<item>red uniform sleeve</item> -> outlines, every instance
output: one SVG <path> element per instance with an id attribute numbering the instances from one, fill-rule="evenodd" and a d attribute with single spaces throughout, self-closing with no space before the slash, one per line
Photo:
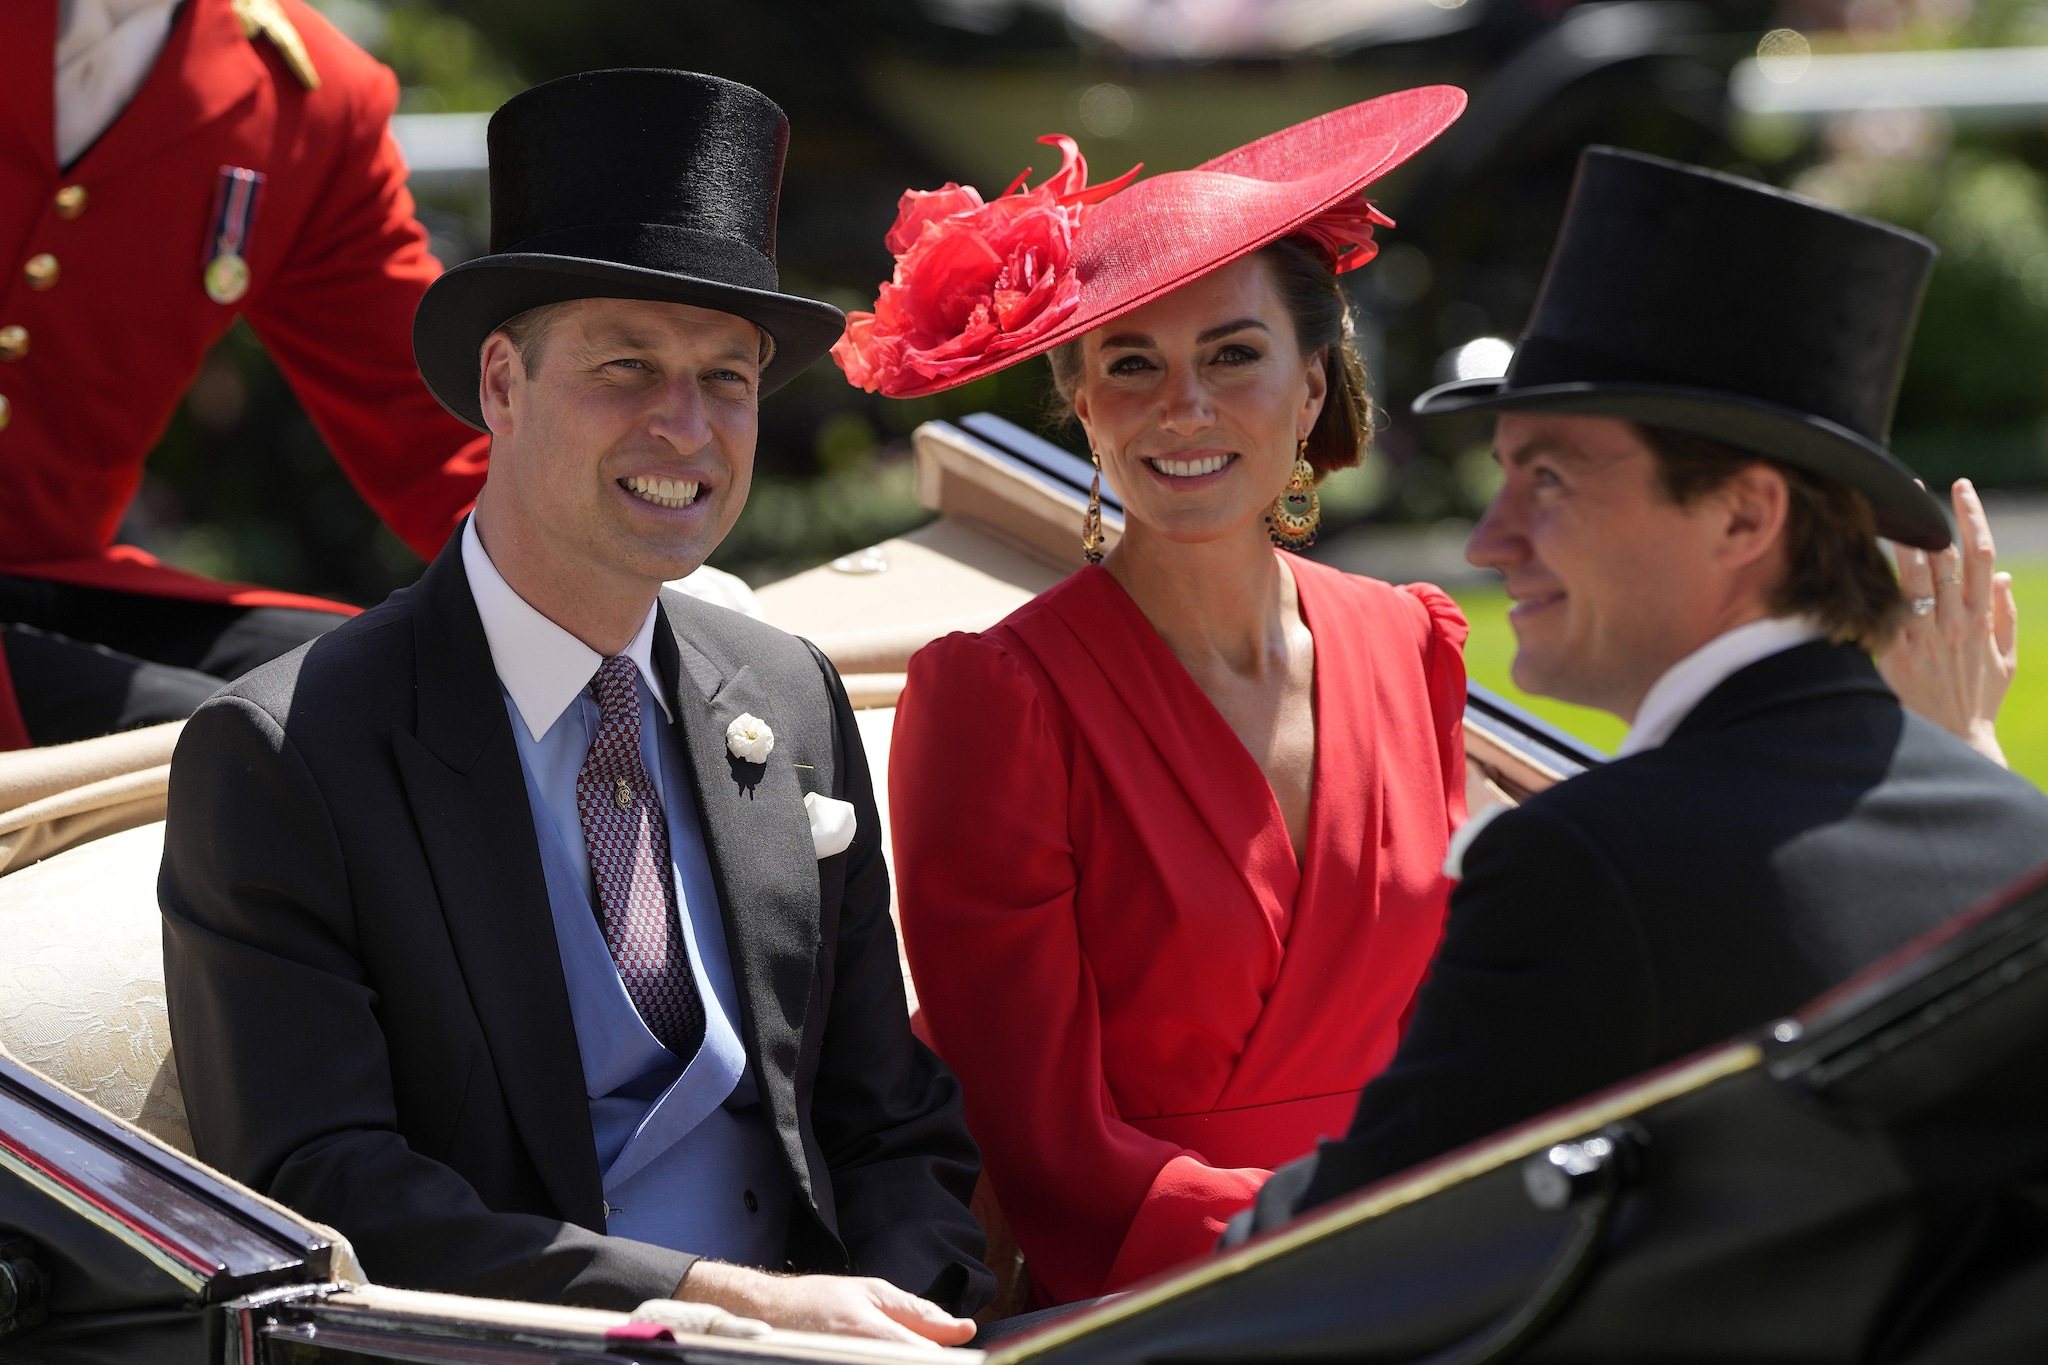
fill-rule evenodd
<path id="1" fill-rule="evenodd" d="M 1470 626 L 1457 605 L 1445 592 L 1431 584 L 1415 583 L 1402 588 L 1421 602 L 1428 614 L 1430 629 L 1426 672 L 1450 828 L 1455 831 L 1467 819 L 1466 790 L 1467 783 L 1463 731 L 1463 720 L 1467 698 L 1467 677 L 1463 653 Z"/>
<path id="2" fill-rule="evenodd" d="M 441 267 L 430 253 L 406 183 L 406 166 L 387 125 L 396 101 L 396 80 L 387 69 L 364 62 L 367 74 L 355 78 L 346 126 L 330 165 L 314 168 L 324 185 L 282 267 L 250 300 L 247 317 L 353 484 L 394 533 L 423 558 L 433 558 L 474 500 L 486 468 L 488 440 L 441 409 L 418 375 L 410 344 L 413 310 Z"/>
<path id="3" fill-rule="evenodd" d="M 1088 1298 L 1212 1248 L 1226 1218 L 1251 1202 L 1266 1171 L 1214 1169 L 1177 1144 L 1147 1136 L 1121 1120 L 1103 1074 L 1097 990 L 1082 943 L 1074 900 L 1079 868 L 1069 828 L 1072 738 L 1049 713 L 1035 675 L 985 637 L 954 635 L 925 648 L 912 661 L 894 727 L 889 780 L 899 906 L 911 967 L 931 1038 L 962 1081 L 969 1124 L 983 1151 L 988 1173 L 1025 1256 L 1039 1303 Z"/>

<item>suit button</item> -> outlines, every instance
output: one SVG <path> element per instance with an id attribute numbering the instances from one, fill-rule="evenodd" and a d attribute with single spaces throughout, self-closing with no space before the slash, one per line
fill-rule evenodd
<path id="1" fill-rule="evenodd" d="M 66 220 L 74 220 L 81 216 L 87 205 L 87 193 L 84 187 L 79 185 L 70 185 L 59 189 L 54 198 L 54 210 L 60 218 Z"/>
<path id="2" fill-rule="evenodd" d="M 0 395 L 0 431 L 4 431 L 11 420 L 11 404 L 5 395 Z"/>
<path id="3" fill-rule="evenodd" d="M 27 355 L 29 348 L 29 334 L 25 327 L 18 325 L 8 325 L 0 328 L 0 361 L 9 362 L 19 361 Z"/>
<path id="4" fill-rule="evenodd" d="M 758 1201 L 754 1191 L 746 1190 L 743 1196 L 743 1200 L 745 1207 L 749 1213 L 758 1212 Z"/>
<path id="5" fill-rule="evenodd" d="M 30 288 L 38 291 L 47 290 L 57 282 L 60 271 L 59 262 L 53 254 L 45 252 L 33 256 L 24 264 L 24 276 Z"/>

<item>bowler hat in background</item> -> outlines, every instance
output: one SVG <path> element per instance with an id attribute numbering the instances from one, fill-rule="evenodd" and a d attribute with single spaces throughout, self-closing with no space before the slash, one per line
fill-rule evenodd
<path id="1" fill-rule="evenodd" d="M 783 385 L 824 354 L 843 331 L 845 317 L 829 304 L 780 292 L 775 253 L 777 207 L 789 130 L 785 114 L 772 100 L 748 86 L 709 75 L 662 69 L 619 69 L 568 76 L 536 86 L 508 100 L 489 120 L 491 252 L 443 273 L 423 296 L 414 320 L 415 359 L 430 390 L 455 415 L 480 430 L 479 353 L 483 341 L 503 323 L 534 307 L 589 297 L 675 302 L 725 312 L 755 323 L 773 338 L 774 352 L 759 381 L 763 395 Z"/>
<path id="2" fill-rule="evenodd" d="M 1869 497 L 1881 535 L 1929 550 L 1952 541 L 1947 514 L 1887 447 L 1890 420 L 1935 247 L 1913 234 L 1742 179 L 1633 152 L 1595 146 L 1584 153 L 1535 310 L 1505 377 L 1449 383 L 1424 393 L 1413 406 L 1421 416 L 1471 411 L 1538 411 L 1615 417 L 1703 436 L 1841 481 Z"/>

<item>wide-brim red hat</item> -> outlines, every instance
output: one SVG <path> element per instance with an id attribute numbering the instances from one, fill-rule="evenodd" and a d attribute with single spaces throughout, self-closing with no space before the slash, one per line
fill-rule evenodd
<path id="1" fill-rule="evenodd" d="M 1085 168 L 1068 139 L 1047 137 L 1067 152 L 1063 169 L 1036 190 L 1017 185 L 994 201 L 957 186 L 906 194 L 889 242 L 898 264 L 873 313 L 855 313 L 833 355 L 853 382 L 893 397 L 912 398 L 961 386 L 1064 344 L 1282 238 L 1301 233 L 1325 245 L 1339 270 L 1363 263 L 1372 255 L 1368 219 L 1386 223 L 1363 203 L 1364 190 L 1426 147 L 1463 112 L 1467 96 L 1455 86 L 1430 86 L 1393 93 L 1295 124 L 1188 170 L 1087 189 Z"/>

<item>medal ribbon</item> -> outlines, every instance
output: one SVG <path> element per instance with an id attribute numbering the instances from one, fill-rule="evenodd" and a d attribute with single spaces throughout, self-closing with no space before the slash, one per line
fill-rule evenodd
<path id="1" fill-rule="evenodd" d="M 248 168 L 225 166 L 220 168 L 205 265 L 218 258 L 232 256 L 246 258 L 246 241 L 261 187 L 265 179 L 264 174 Z"/>

